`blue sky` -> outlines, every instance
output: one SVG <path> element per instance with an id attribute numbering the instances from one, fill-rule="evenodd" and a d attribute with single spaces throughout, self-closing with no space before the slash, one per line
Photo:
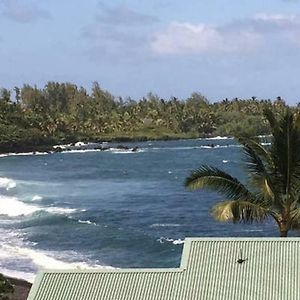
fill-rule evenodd
<path id="1" fill-rule="evenodd" d="M 90 88 L 93 81 L 98 81 L 102 87 L 117 96 L 139 98 L 151 91 L 163 97 L 176 96 L 180 98 L 188 97 L 194 91 L 204 94 L 213 102 L 225 98 L 242 97 L 275 98 L 280 95 L 291 105 L 300 101 L 300 1 L 294 0 L 159 0 L 104 1 L 90 0 L 54 0 L 48 1 L 26 0 L 0 0 L 0 86 L 11 88 L 26 83 L 42 86 L 48 81 L 68 81 Z"/>

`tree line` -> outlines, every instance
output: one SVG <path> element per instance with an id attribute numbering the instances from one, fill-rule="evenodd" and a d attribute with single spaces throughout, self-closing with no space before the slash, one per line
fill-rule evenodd
<path id="1" fill-rule="evenodd" d="M 264 121 L 262 111 L 266 108 L 270 109 L 276 113 L 281 113 L 287 106 L 284 100 L 279 97 L 274 101 L 267 99 L 257 99 L 253 97 L 249 99 L 225 99 L 212 103 L 202 94 L 194 92 L 186 99 L 181 99 L 174 97 L 164 99 L 152 93 L 140 99 L 116 97 L 100 87 L 99 83 L 94 82 L 90 91 L 71 83 L 48 82 L 43 88 L 26 84 L 11 90 L 4 88 L 0 89 L 0 152 L 21 151 L 31 151 L 49 147 L 54 144 L 74 142 L 80 140 L 84 141 L 119 140 L 137 140 L 206 137 L 212 136 L 261 135 L 270 133 L 269 125 Z"/>

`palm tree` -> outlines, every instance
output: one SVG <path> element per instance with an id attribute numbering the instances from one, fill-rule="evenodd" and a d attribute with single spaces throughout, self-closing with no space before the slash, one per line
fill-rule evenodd
<path id="1" fill-rule="evenodd" d="M 263 146 L 257 139 L 251 138 L 238 138 L 239 142 L 243 145 L 249 181 L 247 186 L 227 173 L 215 167 L 204 165 L 194 171 L 185 179 L 185 187 L 192 189 L 208 188 L 218 192 L 226 197 L 226 201 L 217 203 L 212 209 L 212 214 L 215 219 L 219 221 L 228 221 L 249 223 L 256 222 L 262 222 L 271 217 L 275 220 L 278 226 L 281 237 L 287 237 L 289 230 L 300 228 L 300 115 L 294 115 L 288 108 L 278 121 L 270 110 L 265 110 L 264 115 L 268 122 L 272 133 L 271 144 Z"/>

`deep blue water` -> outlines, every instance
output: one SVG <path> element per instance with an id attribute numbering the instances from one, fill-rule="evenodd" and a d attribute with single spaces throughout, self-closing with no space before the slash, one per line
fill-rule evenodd
<path id="1" fill-rule="evenodd" d="M 243 170 L 242 149 L 231 138 L 219 140 L 196 140 L 158 141 L 130 144 L 128 146 L 138 145 L 142 151 L 135 153 L 123 151 L 95 152 L 74 152 L 43 155 L 11 156 L 0 158 L 0 202 L 0 271 L 29 279 L 41 268 L 97 267 L 101 266 L 124 267 L 175 267 L 179 265 L 184 238 L 192 236 L 278 236 L 275 224 L 271 221 L 263 225 L 257 224 L 249 225 L 216 223 L 208 213 L 212 205 L 223 198 L 214 192 L 204 191 L 190 192 L 183 187 L 184 180 L 191 170 L 203 164 L 209 164 L 221 168 L 246 182 L 246 175 Z M 205 146 L 213 143 L 217 147 L 211 148 Z"/>

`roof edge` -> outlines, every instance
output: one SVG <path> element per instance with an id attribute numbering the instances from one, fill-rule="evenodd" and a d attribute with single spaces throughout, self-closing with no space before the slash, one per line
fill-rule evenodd
<path id="1" fill-rule="evenodd" d="M 190 242 L 197 241 L 263 241 L 261 242 L 270 241 L 276 241 L 280 242 L 293 241 L 300 241 L 300 237 L 186 237 L 185 240 L 185 242 L 192 243 Z"/>

